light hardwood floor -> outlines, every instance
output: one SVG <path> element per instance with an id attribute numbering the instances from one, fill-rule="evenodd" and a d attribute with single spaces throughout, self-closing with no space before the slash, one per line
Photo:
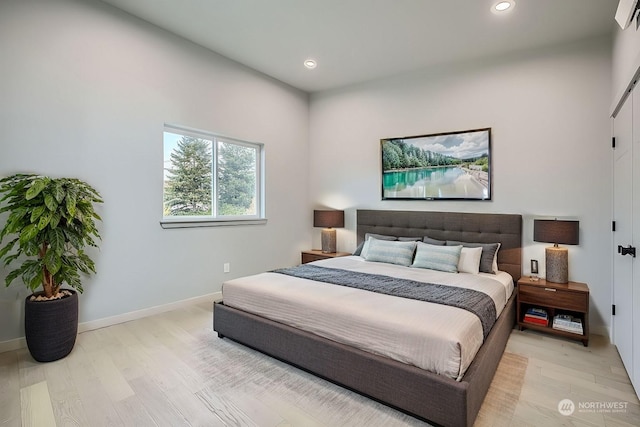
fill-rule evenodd
<path id="1" fill-rule="evenodd" d="M 212 308 L 210 304 L 199 304 L 185 308 L 130 322 L 80 334 L 73 352 L 64 360 L 43 364 L 33 361 L 26 350 L 0 353 L 0 426 L 223 426 L 424 426 L 423 422 L 253 351 L 226 339 L 218 339 L 212 330 Z M 589 347 L 529 331 L 513 330 L 507 346 L 508 352 L 528 358 L 524 382 L 512 415 L 493 413 L 486 401 L 476 425 L 533 426 L 640 426 L 640 405 L 615 349 L 602 337 L 592 335 Z M 576 407 L 572 416 L 562 416 L 558 410 L 558 402 L 570 398 Z M 616 405 L 617 409 L 599 408 Z"/>

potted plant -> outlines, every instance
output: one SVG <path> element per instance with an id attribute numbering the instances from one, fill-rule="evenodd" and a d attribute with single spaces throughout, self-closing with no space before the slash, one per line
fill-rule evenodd
<path id="1" fill-rule="evenodd" d="M 85 182 L 72 178 L 53 178 L 32 174 L 16 174 L 0 180 L 0 213 L 9 212 L 8 218 L 0 233 L 0 259 L 9 270 L 4 283 L 8 286 L 18 277 L 33 293 L 25 299 L 25 336 L 30 353 L 38 361 L 43 362 L 57 360 L 69 354 L 75 344 L 78 320 L 78 292 L 82 293 L 81 273 L 88 275 L 95 272 L 94 262 L 83 250 L 88 246 L 97 246 L 95 239 L 101 239 L 95 222 L 101 219 L 94 209 L 95 203 L 102 203 L 101 197 L 97 191 Z M 61 289 L 63 283 L 67 284 L 71 289 Z M 4 238 L 10 239 L 2 246 Z"/>

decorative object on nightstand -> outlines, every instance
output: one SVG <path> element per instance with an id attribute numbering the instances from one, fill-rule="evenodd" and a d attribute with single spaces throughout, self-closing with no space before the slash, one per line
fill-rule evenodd
<path id="1" fill-rule="evenodd" d="M 538 261 L 534 259 L 531 259 L 530 264 L 531 262 L 531 266 L 530 268 L 531 272 L 530 279 L 533 281 L 537 281 L 538 279 L 538 272 L 539 274 L 538 265 Z"/>
<path id="2" fill-rule="evenodd" d="M 535 220 L 534 222 L 534 241 L 539 242 L 553 243 L 554 247 L 548 247 L 545 249 L 546 279 L 548 282 L 559 283 L 568 283 L 568 249 L 559 247 L 558 244 L 579 245 L 579 222 L 566 220 Z"/>
<path id="3" fill-rule="evenodd" d="M 314 227 L 323 227 L 322 234 L 322 253 L 336 253 L 336 232 L 335 228 L 340 228 L 344 227 L 344 211 L 340 210 L 314 210 Z"/>
<path id="4" fill-rule="evenodd" d="M 531 329 L 566 338 L 582 341 L 584 346 L 588 346 L 589 334 L 589 288 L 585 283 L 571 282 L 564 284 L 553 283 L 543 279 L 536 280 L 523 276 L 517 281 L 517 322 L 520 330 Z"/>

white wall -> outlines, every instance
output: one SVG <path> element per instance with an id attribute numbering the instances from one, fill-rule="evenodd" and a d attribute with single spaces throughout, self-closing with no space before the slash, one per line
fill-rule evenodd
<path id="1" fill-rule="evenodd" d="M 312 95 L 310 128 L 307 95 L 101 3 L 89 0 L 6 0 L 0 3 L 0 126 L 2 130 L 0 176 L 19 171 L 79 177 L 94 185 L 104 197 L 101 251 L 95 253 L 98 274 L 86 282 L 81 301 L 81 323 L 220 291 L 222 280 L 297 262 L 300 250 L 319 246 L 319 230 L 312 234 L 310 205 L 347 209 L 347 229 L 338 230 L 338 250 L 355 248 L 355 208 L 408 209 L 522 213 L 525 217 L 524 272 L 531 257 L 544 261 L 544 245 L 532 242 L 532 218 L 546 216 L 571 217 L 581 220 L 581 245 L 570 249 L 570 278 L 591 285 L 592 324 L 608 326 L 610 301 L 610 130 L 608 118 L 612 89 L 618 78 L 611 75 L 611 40 L 597 40 L 486 61 L 429 70 Z M 266 143 L 268 225 L 169 230 L 159 228 L 162 200 L 162 127 L 165 121 Z M 381 202 L 379 138 L 488 127 L 493 129 L 493 202 Z M 17 284 L 0 292 L 0 342 L 21 337 L 24 289 Z M 231 262 L 231 274 L 222 274 L 222 263 Z"/>
<path id="2" fill-rule="evenodd" d="M 613 24 L 614 28 L 612 61 L 612 105 L 615 106 L 620 100 L 624 94 L 634 75 L 640 66 L 640 31 L 636 29 L 635 21 L 623 31 L 617 24 Z"/>
<path id="3" fill-rule="evenodd" d="M 523 268 L 528 273 L 530 259 L 539 259 L 543 270 L 545 244 L 533 243 L 533 218 L 566 217 L 580 220 L 580 245 L 569 247 L 570 280 L 587 282 L 591 290 L 591 321 L 594 332 L 607 333 L 611 300 L 611 261 L 610 248 L 611 206 L 610 123 L 608 117 L 611 88 L 611 40 L 607 38 L 513 55 L 479 63 L 470 63 L 419 72 L 311 95 L 310 155 L 311 159 L 310 199 L 318 205 L 347 209 L 345 229 L 338 230 L 338 250 L 355 249 L 355 208 L 521 213 L 524 217 Z M 402 201 L 381 201 L 380 166 L 380 139 L 385 138 L 472 129 L 492 127 L 493 200 L 488 202 Z M 319 245 L 319 233 L 314 233 L 315 246 Z"/>
<path id="4" fill-rule="evenodd" d="M 302 249 L 307 249 L 312 234 L 308 196 L 308 95 L 287 86 L 99 2 L 72 0 L 5 0 L 0 3 L 0 121 L 1 136 L 0 177 L 19 171 L 83 178 L 101 192 L 106 203 L 99 209 L 104 221 L 100 228 L 103 239 L 100 251 L 95 253 L 97 275 L 85 282 L 85 292 L 80 299 L 80 322 L 87 322 L 220 291 L 222 280 L 297 263 Z M 162 136 L 164 122 L 193 127 L 266 144 L 267 225 L 163 230 L 159 224 L 162 213 L 163 155 Z M 23 298 L 28 294 L 19 282 L 6 289 L 0 286 L 0 342 L 22 337 Z M 223 274 L 223 262 L 231 263 L 231 273 Z M 2 282 L 7 269 L 0 268 Z"/>

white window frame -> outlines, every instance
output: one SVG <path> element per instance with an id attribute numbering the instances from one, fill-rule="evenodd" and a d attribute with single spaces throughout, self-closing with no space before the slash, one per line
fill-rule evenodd
<path id="1" fill-rule="evenodd" d="M 265 166 L 264 144 L 242 140 L 214 133 L 172 124 L 165 124 L 163 131 L 182 135 L 212 140 L 212 215 L 200 216 L 178 216 L 162 217 L 160 224 L 164 229 L 173 228 L 208 227 L 243 225 L 261 225 L 267 223 L 265 207 Z M 218 216 L 217 213 L 218 208 L 217 197 L 218 179 L 217 175 L 218 159 L 218 141 L 234 144 L 251 148 L 256 150 L 256 215 Z"/>

